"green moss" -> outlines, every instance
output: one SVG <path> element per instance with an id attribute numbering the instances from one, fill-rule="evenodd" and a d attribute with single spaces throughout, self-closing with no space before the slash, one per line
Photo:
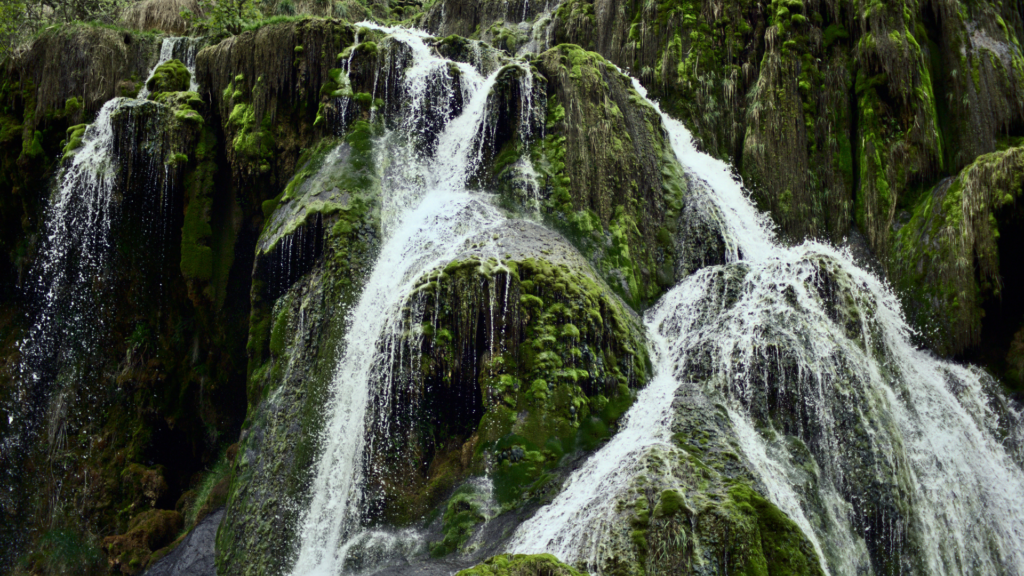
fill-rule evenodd
<path id="1" fill-rule="evenodd" d="M 81 124 L 72 126 L 67 129 L 67 135 L 66 144 L 63 150 L 63 154 L 62 161 L 70 157 L 74 151 L 81 147 L 83 138 L 88 125 L 86 124 Z"/>
<path id="2" fill-rule="evenodd" d="M 83 103 L 81 98 L 77 97 L 71 97 L 66 100 L 64 110 L 64 117 L 71 117 L 80 112 L 83 108 Z"/>
<path id="3" fill-rule="evenodd" d="M 176 59 L 172 59 L 156 68 L 146 84 L 147 89 L 153 94 L 164 92 L 179 92 L 188 90 L 191 78 L 191 74 L 183 63 Z"/>
<path id="4" fill-rule="evenodd" d="M 444 536 L 442 541 L 431 544 L 430 549 L 431 556 L 436 557 L 444 556 L 460 550 L 472 533 L 473 528 L 486 520 L 478 500 L 471 491 L 459 491 L 448 502 L 443 516 L 442 527 Z"/>
<path id="5" fill-rule="evenodd" d="M 85 573 L 96 571 L 105 564 L 102 550 L 88 535 L 84 535 L 71 528 L 59 527 L 45 531 L 40 538 L 38 548 L 25 559 L 26 564 L 30 564 L 48 573 L 58 574 Z"/>
<path id="6" fill-rule="evenodd" d="M 206 281 L 211 280 L 213 265 L 213 252 L 208 243 L 213 231 L 209 223 L 209 212 L 212 201 L 207 197 L 195 197 L 186 206 L 182 234 L 181 257 L 180 267 L 183 275 L 188 278 Z"/>
<path id="7" fill-rule="evenodd" d="M 282 307 L 281 311 L 276 316 L 270 336 L 269 349 L 272 355 L 276 357 L 281 357 L 285 350 L 288 327 L 289 316 L 289 309 Z"/>
<path id="8" fill-rule="evenodd" d="M 269 221 L 274 212 L 277 208 L 280 202 L 282 194 L 276 197 L 269 200 L 264 201 L 261 205 L 261 209 L 263 214 L 265 223 Z"/>
<path id="9" fill-rule="evenodd" d="M 448 387 L 459 355 L 477 336 L 474 320 L 481 317 L 530 318 L 521 328 L 509 326 L 493 332 L 496 339 L 485 347 L 494 351 L 479 369 L 478 379 L 485 411 L 477 427 L 481 455 L 491 454 L 495 460 L 492 470 L 496 499 L 506 505 L 542 494 L 550 477 L 549 473 L 566 453 L 592 449 L 614 432 L 617 422 L 633 400 L 631 388 L 645 382 L 650 368 L 641 331 L 621 303 L 586 272 L 544 260 L 499 261 L 472 259 L 453 262 L 423 278 L 414 296 L 422 301 L 423 319 L 431 329 L 421 331 L 428 344 L 424 352 L 423 377 L 442 380 L 436 385 Z M 507 302 L 491 293 L 491 285 L 509 290 Z"/>
<path id="10" fill-rule="evenodd" d="M 189 159 L 187 155 L 183 153 L 173 153 L 166 159 L 165 164 L 171 167 L 181 166 L 188 163 Z"/>
<path id="11" fill-rule="evenodd" d="M 666 490 L 661 493 L 661 497 L 654 513 L 657 518 L 676 515 L 684 508 L 685 502 L 682 495 L 677 490 Z"/>
<path id="12" fill-rule="evenodd" d="M 245 79 L 240 73 L 234 80 L 236 90 L 232 95 L 231 101 L 233 105 L 225 126 L 234 134 L 231 138 L 234 164 L 241 172 L 251 174 L 267 174 L 273 164 L 277 145 L 271 120 L 272 116 L 270 109 L 260 118 L 256 118 L 256 107 L 251 103 L 245 101 L 244 93 L 240 90 Z M 257 80 L 251 91 L 256 92 L 266 89 L 261 75 Z"/>
<path id="13" fill-rule="evenodd" d="M 999 251 L 999 218 L 1013 214 L 1002 207 L 1019 200 L 1024 181 L 1024 148 L 1010 148 L 1004 151 L 981 156 L 947 185 L 941 184 L 931 191 L 921 195 L 909 219 L 894 235 L 892 275 L 908 317 L 929 345 L 942 353 L 955 353 L 980 341 L 982 306 L 985 299 L 998 297 Z"/>
<path id="14" fill-rule="evenodd" d="M 233 469 L 226 449 L 210 468 L 204 472 L 194 489 L 194 494 L 184 512 L 185 527 L 194 527 L 202 520 L 205 515 L 220 507 L 225 505 L 227 496 L 227 487 L 233 475 Z"/>
<path id="15" fill-rule="evenodd" d="M 587 576 L 581 572 L 558 561 L 555 557 L 548 554 L 525 555 L 502 554 L 490 558 L 478 565 L 458 572 L 455 576 Z"/>
<path id="16" fill-rule="evenodd" d="M 759 540 L 759 547 L 756 542 L 735 540 L 732 546 L 744 548 L 746 558 L 743 566 L 735 566 L 744 572 L 735 572 L 730 568 L 730 573 L 762 574 L 766 576 L 772 574 L 812 575 L 823 574 L 816 554 L 797 525 L 772 503 L 745 484 L 738 483 L 729 488 L 729 500 L 724 506 L 737 515 L 736 523 L 749 527 L 752 536 Z"/>
<path id="17" fill-rule="evenodd" d="M 532 141 L 528 151 L 541 189 L 541 209 L 547 223 L 561 232 L 593 263 L 609 286 L 632 307 L 639 310 L 653 302 L 666 286 L 674 283 L 674 255 L 668 250 L 657 248 L 655 236 L 668 217 L 667 203 L 680 203 L 686 186 L 672 154 L 664 155 L 667 146 L 657 113 L 633 90 L 631 82 L 599 55 L 571 45 L 561 45 L 541 55 L 538 68 L 547 80 L 548 94 L 544 137 Z M 573 102 L 571 107 L 562 106 L 562 102 Z M 658 272 L 671 269 L 667 275 Z"/>
<path id="18" fill-rule="evenodd" d="M 22 149 L 21 153 L 22 157 L 29 159 L 38 159 L 44 157 L 45 153 L 43 146 L 43 133 L 37 130 L 32 133 L 31 138 L 23 141 Z"/>

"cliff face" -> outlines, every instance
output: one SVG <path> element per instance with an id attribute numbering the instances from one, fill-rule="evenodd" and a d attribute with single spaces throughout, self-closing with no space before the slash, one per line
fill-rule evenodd
<path id="1" fill-rule="evenodd" d="M 660 113 L 637 91 L 634 76 L 665 113 L 683 122 L 699 149 L 728 162 L 789 244 L 811 239 L 839 243 L 860 232 L 900 300 L 920 343 L 938 354 L 980 361 L 1017 395 L 1024 384 L 1024 280 L 1015 261 L 1023 242 L 1024 6 L 1019 0 L 967 2 L 688 1 L 660 3 L 572 0 L 551 4 L 440 0 L 306 7 L 325 17 L 278 17 L 216 43 L 83 24 L 45 30 L 25 51 L 5 62 L 0 90 L 0 318 L 2 475 L 0 562 L 16 573 L 142 573 L 215 508 L 228 506 L 216 540 L 219 573 L 276 575 L 300 558 L 306 510 L 317 505 L 318 463 L 332 441 L 329 405 L 348 374 L 340 367 L 356 345 L 352 323 L 407 206 L 392 191 L 430 178 L 424 159 L 450 149 L 466 156 L 464 190 L 487 193 L 504 222 L 485 208 L 465 209 L 475 233 L 424 239 L 405 253 L 418 264 L 392 282 L 395 317 L 369 338 L 375 361 L 358 460 L 362 517 L 347 524 L 347 566 L 396 565 L 424 546 L 427 565 L 462 568 L 501 552 L 515 526 L 560 492 L 587 455 L 614 435 L 654 371 L 643 315 L 674 286 L 708 267 L 722 266 L 707 291 L 721 296 L 705 320 L 721 323 L 756 274 L 737 263 L 723 208 L 708 200 L 707 183 L 680 164 Z M 600 567 L 605 574 L 686 570 L 817 573 L 837 555 L 779 508 L 753 464 L 736 455 L 741 433 L 715 403 L 690 390 L 672 396 L 671 446 L 642 455 L 636 476 L 622 486 Z M 861 446 L 832 460 L 814 425 L 820 406 L 784 409 L 774 393 L 737 399 L 764 425 L 783 429 L 813 492 L 826 483 L 825 460 L 852 471 L 837 484 L 858 521 L 865 569 L 878 574 L 926 568 L 915 541 L 907 463 Z M 859 287 L 831 267 L 829 258 L 813 261 L 814 300 L 868 356 L 885 357 Z M 798 345 L 757 342 L 748 373 L 780 373 L 755 384 L 770 390 L 788 377 L 811 398 Z M 854 436 L 878 424 L 869 386 L 852 375 L 834 381 L 859 390 L 833 426 Z M 476 573 L 574 573 L 554 560 L 496 556 Z M 684 370 L 701 387 L 749 375 L 720 373 L 695 355 Z M 448 126 L 479 104 L 479 129 L 465 135 L 471 154 L 451 142 Z M 434 36 L 410 37 L 379 24 L 352 24 L 355 15 L 420 26 Z M 1014 409 L 993 399 L 994 409 L 1016 447 Z M 395 531 L 393 541 L 354 538 L 354 525 Z M 486 78 L 485 99 L 472 100 Z"/>

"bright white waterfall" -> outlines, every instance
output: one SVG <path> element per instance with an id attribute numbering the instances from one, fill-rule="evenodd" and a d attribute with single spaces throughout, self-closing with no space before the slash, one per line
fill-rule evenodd
<path id="1" fill-rule="evenodd" d="M 101 301 L 93 302 L 89 297 L 90 290 L 79 288 L 76 284 L 88 285 L 103 274 L 109 249 L 109 236 L 112 225 L 117 216 L 119 172 L 115 150 L 113 119 L 120 109 L 142 105 L 146 97 L 144 88 L 137 98 L 116 97 L 103 104 L 93 123 L 85 129 L 81 145 L 62 166 L 46 214 L 45 237 L 42 252 L 37 262 L 38 290 L 42 298 L 41 309 L 27 337 L 21 344 L 22 353 L 27 360 L 21 368 L 26 372 L 20 380 L 27 385 L 40 379 L 33 366 L 35 361 L 54 353 L 54 339 L 59 331 L 53 325 L 60 305 L 67 316 L 61 322 L 83 332 L 76 337 L 81 345 L 88 345 L 92 331 L 101 328 L 83 316 L 89 307 L 102 305 Z M 188 38 L 171 38 L 163 41 L 160 57 L 150 72 L 150 77 L 158 66 L 177 54 L 184 59 L 190 72 L 194 72 L 196 41 Z"/>
<path id="2" fill-rule="evenodd" d="M 146 99 L 149 95 L 148 83 L 159 66 L 173 59 L 177 59 L 183 63 L 190 72 L 190 91 L 197 91 L 199 87 L 195 75 L 195 61 L 201 39 L 186 37 L 170 37 L 162 40 L 158 61 L 150 72 L 138 94 L 137 99 Z"/>
<path id="3" fill-rule="evenodd" d="M 484 194 L 469 194 L 465 189 L 466 181 L 478 163 L 481 152 L 479 135 L 485 121 L 488 96 L 500 69 L 483 78 L 472 65 L 458 64 L 460 72 L 457 87 L 449 73 L 452 62 L 441 58 L 426 46 L 423 33 L 397 28 L 360 24 L 389 33 L 390 42 L 399 42 L 410 48 L 412 59 L 401 80 L 405 92 L 404 113 L 397 128 L 376 142 L 382 174 L 382 224 L 385 240 L 376 264 L 350 318 L 333 381 L 325 428 L 322 434 L 323 449 L 312 488 L 312 502 L 299 528 L 300 548 L 292 575 L 334 575 L 352 567 L 349 558 L 353 550 L 381 549 L 402 550 L 416 534 L 410 530 L 397 535 L 361 526 L 363 460 L 375 386 L 389 386 L 400 349 L 398 338 L 404 329 L 401 305 L 423 273 L 450 262 L 465 246 L 466 240 L 500 225 L 505 219 Z M 449 106 L 456 89 L 461 90 L 463 109 L 441 127 L 428 125 L 424 116 L 430 106 Z M 422 129 L 441 128 L 435 146 L 426 145 L 427 154 L 414 147 Z"/>
<path id="4" fill-rule="evenodd" d="M 683 124 L 661 114 L 676 157 L 698 184 L 692 193 L 709 195 L 722 217 L 730 264 L 703 269 L 680 282 L 645 315 L 656 368 L 651 384 L 639 393 L 619 432 L 570 476 L 557 497 L 517 530 L 508 548 L 515 553 L 549 553 L 598 574 L 612 529 L 622 530 L 615 505 L 635 477 L 642 456 L 656 446 L 671 452 L 672 401 L 680 385 L 694 385 L 727 407 L 733 435 L 747 467 L 757 476 L 759 490 L 796 522 L 811 541 L 827 573 L 852 575 L 899 571 L 926 574 L 1024 574 L 1024 475 L 1020 466 L 1020 417 L 996 392 L 998 385 L 979 369 L 944 361 L 913 347 L 896 298 L 884 283 L 856 265 L 847 252 L 811 241 L 792 248 L 777 244 L 766 218 L 757 212 L 726 164 L 697 151 Z M 792 463 L 797 457 L 783 439 L 797 435 L 813 454 L 815 483 L 808 485 Z"/>
<path id="5" fill-rule="evenodd" d="M 151 135 L 120 123 L 122 113 L 130 121 L 137 107 L 157 105 L 139 98 L 114 98 L 103 105 L 92 124 L 85 128 L 80 145 L 68 158 L 62 160 L 46 210 L 39 254 L 33 264 L 31 289 L 38 300 L 38 309 L 26 336 L 18 344 L 21 357 L 17 366 L 16 388 L 4 408 L 11 430 L 0 443 L 0 456 L 16 461 L 14 454 L 30 448 L 42 432 L 51 446 L 61 446 L 66 437 L 64 417 L 76 393 L 84 359 L 91 355 L 107 333 L 102 319 L 110 316 L 104 290 L 109 290 L 112 249 L 111 232 L 121 219 L 121 207 L 124 200 L 124 159 L 118 154 L 152 154 L 151 149 L 138 144 Z M 162 157 L 148 159 L 151 180 L 160 180 L 153 170 L 167 170 Z M 166 211 L 167 192 L 154 185 L 146 193 L 164 194 L 163 203 L 155 203 Z M 19 468 L 11 467 L 0 472 L 0 477 L 19 474 Z M 40 430 L 43 422 L 50 424 L 47 430 Z"/>
<path id="6" fill-rule="evenodd" d="M 65 163 L 58 176 L 58 182 L 47 210 L 44 248 L 38 264 L 39 288 L 43 298 L 41 312 L 23 345 L 23 352 L 30 356 L 48 353 L 53 335 L 51 323 L 60 299 L 72 299 L 69 309 L 73 312 L 85 305 L 84 301 L 76 303 L 86 296 L 70 286 L 75 282 L 84 281 L 102 272 L 106 259 L 110 229 L 115 217 L 117 188 L 119 178 L 112 119 L 119 109 L 141 105 L 149 92 L 143 87 L 137 98 L 116 97 L 106 102 L 100 110 L 94 122 L 85 129 L 81 145 Z M 194 75 L 196 40 L 188 38 L 168 38 L 163 41 L 159 58 L 147 78 L 152 76 L 158 66 L 176 56 L 183 58 L 187 68 Z"/>

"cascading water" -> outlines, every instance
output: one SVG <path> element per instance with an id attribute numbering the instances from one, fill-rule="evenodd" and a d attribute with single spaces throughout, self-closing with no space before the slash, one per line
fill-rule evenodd
<path id="1" fill-rule="evenodd" d="M 654 380 L 639 395 L 619 433 L 573 473 L 557 497 L 517 530 L 508 550 L 519 553 L 550 553 L 599 574 L 604 570 L 609 535 L 622 527 L 617 507 L 639 472 L 642 457 L 653 450 L 672 450 L 673 399 L 682 388 L 695 386 L 705 395 L 725 405 L 732 435 L 761 490 L 802 529 L 818 554 L 823 571 L 835 574 L 894 573 L 962 574 L 969 573 L 1024 573 L 1024 476 L 1021 467 L 1021 416 L 998 394 L 998 385 L 979 369 L 943 361 L 913 347 L 896 298 L 876 277 L 857 266 L 848 253 L 811 241 L 791 248 L 776 243 L 764 216 L 758 214 L 725 164 L 697 151 L 682 124 L 661 114 L 678 160 L 698 182 L 698 194 L 709 195 L 724 223 L 729 264 L 703 269 L 673 288 L 644 316 L 657 361 Z M 802 455 L 789 438 L 813 456 L 812 474 L 796 466 Z"/>
<path id="2" fill-rule="evenodd" d="M 142 100 L 148 98 L 150 92 L 146 85 L 153 76 L 158 67 L 174 58 L 181 61 L 186 67 L 190 73 L 190 91 L 197 91 L 199 87 L 195 75 L 196 56 L 201 42 L 201 38 L 181 37 L 170 37 L 162 41 L 158 60 L 147 77 L 137 97 Z"/>
<path id="3" fill-rule="evenodd" d="M 16 453 L 25 449 L 47 410 L 55 411 L 50 415 L 50 440 L 59 439 L 63 433 L 62 415 L 67 403 L 62 397 L 50 403 L 51 382 L 60 370 L 71 370 L 66 379 L 73 383 L 77 378 L 78 363 L 99 342 L 105 328 L 99 319 L 111 317 L 102 293 L 105 288 L 112 249 L 110 234 L 120 220 L 125 184 L 124 164 L 143 147 L 140 143 L 155 136 L 132 122 L 138 107 L 159 105 L 147 101 L 145 90 L 136 98 L 120 97 L 106 102 L 82 135 L 81 146 L 63 162 L 46 212 L 44 236 L 34 270 L 36 281 L 30 288 L 39 300 L 39 311 L 19 348 L 21 355 L 16 402 L 5 409 L 15 432 L 4 437 L 0 453 L 6 460 L 17 461 Z M 140 174 L 146 192 L 159 197 L 142 200 L 156 206 L 155 213 L 164 214 L 169 210 L 169 180 L 163 157 L 142 158 L 146 174 Z M 160 57 L 149 75 L 162 63 L 175 56 L 183 58 L 190 73 L 194 72 L 196 40 L 184 38 L 171 38 L 163 41 Z M 157 223 L 158 216 L 141 218 L 147 233 L 166 235 L 166 222 Z M 151 155 L 161 148 L 149 147 L 143 154 Z M 63 386 L 59 392 L 72 391 L 75 386 Z M 145 188 L 153 182 L 159 182 L 155 189 Z M 15 475 L 15 466 L 6 469 Z"/>
<path id="4" fill-rule="evenodd" d="M 485 79 L 474 66 L 440 58 L 424 43 L 425 33 L 364 23 L 359 24 L 389 34 L 390 42 L 403 44 L 412 57 L 402 76 L 403 112 L 394 128 L 375 143 L 381 169 L 383 244 L 375 266 L 350 318 L 333 381 L 323 440 L 324 448 L 311 490 L 313 499 L 299 529 L 300 546 L 293 575 L 332 574 L 360 568 L 358 557 L 369 555 L 410 554 L 420 547 L 415 530 L 392 533 L 362 525 L 364 455 L 373 450 L 365 431 L 367 425 L 387 426 L 381 420 L 388 411 L 386 403 L 402 349 L 400 338 L 406 327 L 400 307 L 423 273 L 448 263 L 464 248 L 467 240 L 500 226 L 506 220 L 485 194 L 468 194 L 465 185 L 479 164 L 482 152 L 481 131 L 487 117 L 488 98 L 501 70 L 493 70 Z M 459 69 L 457 83 L 451 74 L 451 65 Z M 455 100 L 462 103 L 460 111 L 450 107 Z M 428 100 L 432 96 L 441 109 Z"/>

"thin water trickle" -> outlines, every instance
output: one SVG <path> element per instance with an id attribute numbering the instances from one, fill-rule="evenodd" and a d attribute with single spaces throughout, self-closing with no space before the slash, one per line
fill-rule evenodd
<path id="1" fill-rule="evenodd" d="M 123 201 L 124 163 L 134 161 L 142 142 L 154 135 L 141 133 L 136 124 L 136 108 L 152 104 L 145 100 L 147 92 L 143 89 L 138 98 L 117 97 L 102 106 L 92 124 L 85 128 L 80 147 L 62 162 L 47 207 L 40 253 L 33 264 L 33 282 L 28 288 L 39 300 L 38 311 L 26 336 L 19 344 L 18 389 L 12 396 L 20 400 L 8 408 L 8 419 L 17 431 L 4 438 L 0 450 L 4 454 L 23 449 L 42 417 L 41 412 L 50 400 L 54 371 L 90 353 L 101 339 L 105 329 L 102 319 L 112 316 L 106 308 L 109 304 L 101 295 L 108 277 L 112 227 L 119 221 Z M 148 188 L 143 202 L 144 210 L 166 214 L 169 207 L 168 168 L 160 157 L 143 167 L 149 181 L 161 181 L 159 186 Z M 196 42 L 192 39 L 166 39 L 161 46 L 161 56 L 147 77 L 151 76 L 158 65 L 177 55 L 193 73 Z M 166 235 L 166 222 L 158 222 L 149 214 L 140 214 L 142 232 L 148 236 Z M 74 387 L 77 371 L 73 375 L 66 387 Z M 55 410 L 56 420 L 60 420 L 61 410 Z M 59 405 L 64 399 L 57 395 L 55 402 Z"/>

